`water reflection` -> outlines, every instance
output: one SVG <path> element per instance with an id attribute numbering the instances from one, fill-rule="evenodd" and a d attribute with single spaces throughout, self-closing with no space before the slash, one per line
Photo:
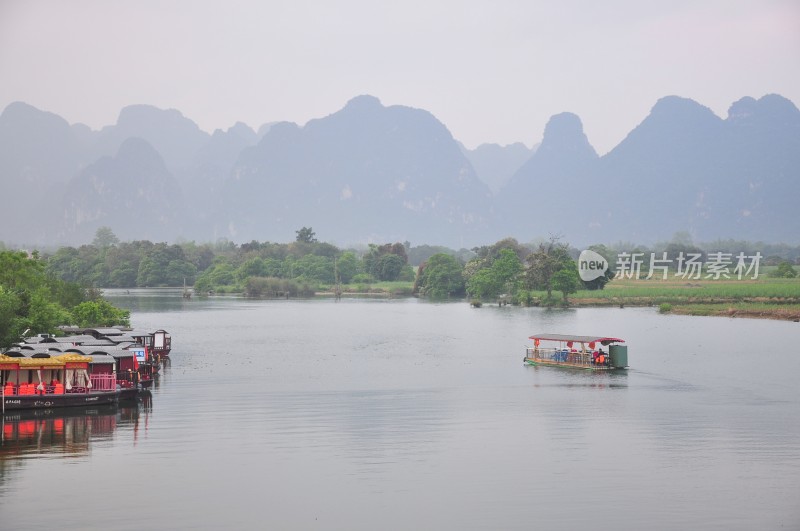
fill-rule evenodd
<path id="1" fill-rule="evenodd" d="M 133 289 L 107 289 L 103 290 L 104 297 L 120 308 L 131 310 L 132 313 L 143 314 L 158 312 L 179 312 L 216 309 L 222 307 L 229 307 L 231 301 L 241 301 L 242 297 L 235 295 L 183 298 L 181 288 L 135 288 Z"/>
<path id="2" fill-rule="evenodd" d="M 6 462 L 47 457 L 80 457 L 89 453 L 93 444 L 111 440 L 117 430 L 133 430 L 135 443 L 141 425 L 146 432 L 152 408 L 152 398 L 150 392 L 144 392 L 139 399 L 123 402 L 117 404 L 86 407 L 27 410 L 5 414 L 0 419 L 0 467 Z M 0 474 L 2 478 L 4 468 L 0 468 Z"/>
<path id="3" fill-rule="evenodd" d="M 25 411 L 18 414 L 7 414 L 2 419 L 2 439 L 0 439 L 0 460 L 25 455 L 36 455 L 46 453 L 54 453 L 75 456 L 87 453 L 91 441 L 100 438 L 104 438 L 112 434 L 117 426 L 118 407 L 114 405 L 74 409 L 68 408 Z"/>

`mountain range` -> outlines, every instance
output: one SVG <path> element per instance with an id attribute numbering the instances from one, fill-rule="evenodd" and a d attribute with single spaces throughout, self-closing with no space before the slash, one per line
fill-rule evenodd
<path id="1" fill-rule="evenodd" d="M 291 241 L 300 227 L 312 226 L 320 239 L 342 245 L 402 241 L 459 248 L 490 243 L 509 235 L 525 241 L 556 234 L 575 245 L 625 240 L 646 243 L 668 240 L 676 231 L 688 231 L 698 242 L 727 238 L 798 243 L 800 224 L 793 205 L 800 197 L 800 112 L 792 102 L 778 95 L 741 99 L 732 104 L 724 120 L 696 101 L 675 96 L 660 98 L 642 122 L 608 153 L 599 157 L 584 133 L 580 117 L 566 112 L 550 118 L 540 143 L 532 149 L 522 144 L 481 146 L 469 151 L 429 112 L 407 106 L 384 106 L 376 97 L 354 97 L 341 110 L 301 125 L 286 122 L 265 124 L 256 131 L 243 123 L 208 134 L 179 112 L 139 104 L 123 108 L 116 123 L 97 131 L 21 102 L 10 103 L 0 115 L 0 190 L 6 222 L 0 225 L 0 242 L 23 246 L 75 245 L 91 241 L 98 227 L 109 226 L 120 239 L 176 240 Z"/>

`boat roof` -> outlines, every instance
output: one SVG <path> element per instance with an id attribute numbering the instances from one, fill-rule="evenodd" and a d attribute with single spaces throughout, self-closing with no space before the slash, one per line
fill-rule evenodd
<path id="1" fill-rule="evenodd" d="M 61 343 L 68 343 L 81 344 L 89 341 L 93 342 L 99 340 L 91 335 L 84 334 L 82 335 L 78 335 L 66 336 L 54 338 L 54 342 Z"/>
<path id="2" fill-rule="evenodd" d="M 93 358 L 91 363 L 96 364 L 111 364 L 115 363 L 116 359 L 112 356 L 108 354 L 104 353 L 92 353 L 87 356 Z"/>
<path id="3" fill-rule="evenodd" d="M 546 333 L 536 334 L 529 337 L 529 339 L 534 339 L 556 341 L 568 341 L 584 343 L 600 342 L 605 345 L 612 343 L 620 343 L 625 342 L 623 339 L 600 336 L 591 336 L 569 335 Z"/>
<path id="4" fill-rule="evenodd" d="M 106 327 L 108 328 L 90 328 L 84 329 L 84 334 L 88 334 L 94 336 L 116 336 L 123 335 L 123 331 L 117 328 Z"/>

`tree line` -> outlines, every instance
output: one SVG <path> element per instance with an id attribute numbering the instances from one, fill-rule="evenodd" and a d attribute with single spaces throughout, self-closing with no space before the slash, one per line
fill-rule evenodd
<path id="1" fill-rule="evenodd" d="M 306 227 L 299 229 L 294 243 L 251 242 L 238 245 L 224 239 L 211 243 L 184 242 L 172 244 L 144 241 L 120 242 L 107 227 L 98 230 L 92 244 L 76 247 L 62 247 L 46 257 L 47 272 L 66 281 L 102 288 L 169 287 L 193 286 L 199 293 L 245 291 L 248 278 L 269 278 L 289 280 L 314 286 L 389 281 L 414 281 L 414 270 L 409 264 L 408 245 L 403 243 L 371 244 L 364 251 L 343 250 L 331 244 L 318 241 L 312 228 Z"/>
<path id="2" fill-rule="evenodd" d="M 529 305 L 534 303 L 545 304 L 555 304 L 554 291 L 561 292 L 561 303 L 568 304 L 568 296 L 580 289 L 602 289 L 615 273 L 610 268 L 603 277 L 584 283 L 580 278 L 575 260 L 577 251 L 555 236 L 548 241 L 535 245 L 523 245 L 513 238 L 501 240 L 490 246 L 485 246 L 474 249 L 475 256 L 465 263 L 446 253 L 437 253 L 420 265 L 414 287 L 414 293 L 424 296 L 437 297 L 460 297 L 469 296 L 475 304 L 503 297 L 506 302 Z M 612 263 L 610 250 L 600 245 L 590 247 Z M 546 296 L 541 300 L 536 299 L 533 292 L 545 292 Z"/>
<path id="3" fill-rule="evenodd" d="M 553 303 L 557 291 L 562 301 L 580 288 L 601 289 L 612 276 L 613 266 L 607 275 L 589 283 L 580 282 L 574 261 L 579 251 L 557 238 L 523 245 L 510 237 L 487 246 L 458 250 L 426 245 L 412 247 L 409 242 L 376 244 L 360 249 L 343 249 L 318 240 L 312 227 L 303 227 L 296 231 L 296 240 L 288 243 L 258 242 L 236 244 L 224 239 L 211 243 L 182 242 L 171 244 L 146 241 L 120 242 L 107 226 L 98 230 L 92 243 L 78 247 L 64 247 L 43 256 L 46 273 L 54 278 L 86 287 L 103 288 L 168 287 L 192 286 L 199 293 L 241 292 L 254 297 L 312 295 L 315 291 L 341 285 L 366 285 L 386 281 L 401 281 L 413 286 L 413 294 L 429 297 L 469 297 L 476 301 L 487 301 L 503 296 L 505 300 L 526 304 L 534 302 L 534 292 L 544 292 L 547 303 Z M 720 241 L 700 246 L 694 244 L 687 233 L 677 233 L 672 241 L 656 245 L 653 249 L 665 251 L 671 256 L 681 252 L 738 249 L 748 251 L 758 244 L 764 253 L 777 253 L 790 259 L 800 257 L 800 249 L 781 244 L 769 245 L 744 242 Z M 589 247 L 614 265 L 618 251 L 643 252 L 646 269 L 649 247 L 621 243 L 611 247 L 595 245 Z M 769 255 L 769 260 L 777 260 L 777 255 Z"/>
<path id="4" fill-rule="evenodd" d="M 87 288 L 75 282 L 68 282 L 48 272 L 47 263 L 38 253 L 29 254 L 23 251 L 0 251 L 0 348 L 5 348 L 18 341 L 24 336 L 45 333 L 50 334 L 55 333 L 60 325 L 75 325 L 83 327 L 129 325 L 129 312 L 116 308 L 102 298 L 99 290 Z"/>

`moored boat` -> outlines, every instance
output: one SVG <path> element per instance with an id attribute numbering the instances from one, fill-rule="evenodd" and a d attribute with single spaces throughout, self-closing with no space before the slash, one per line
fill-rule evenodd
<path id="1" fill-rule="evenodd" d="M 19 410 L 117 403 L 120 394 L 114 374 L 90 374 L 89 367 L 93 358 L 76 353 L 67 353 L 39 351 L 28 357 L 18 350 L 0 354 L 0 396 L 2 400 L 2 412 Z"/>
<path id="2" fill-rule="evenodd" d="M 623 339 L 599 336 L 579 336 L 546 333 L 533 335 L 528 338 L 533 340 L 533 346 L 526 347 L 524 362 L 530 365 L 539 365 L 564 367 L 593 370 L 601 370 L 624 369 L 628 367 L 627 358 L 627 346 L 619 343 L 625 343 Z M 607 346 L 607 350 L 602 349 Z"/>
<path id="3" fill-rule="evenodd" d="M 138 343 L 146 347 L 149 353 L 157 360 L 165 358 L 169 356 L 171 349 L 171 337 L 169 333 L 162 329 L 152 332 L 146 332 L 132 331 L 129 335 Z"/>

